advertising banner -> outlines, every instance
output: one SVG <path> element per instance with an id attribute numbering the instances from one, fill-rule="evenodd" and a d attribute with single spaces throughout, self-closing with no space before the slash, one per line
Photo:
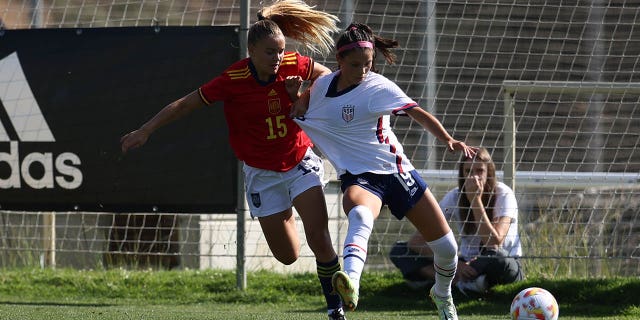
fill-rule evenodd
<path id="1" fill-rule="evenodd" d="M 120 151 L 120 137 L 139 127 L 169 103 L 187 94 L 214 77 L 239 58 L 237 26 L 216 27 L 136 27 L 67 29 L 2 30 L 0 34 L 0 210 L 205 213 L 235 213 L 237 194 L 237 162 L 229 146 L 227 129 L 220 103 L 201 108 L 179 120 L 157 130 L 145 145 L 124 155 Z"/>

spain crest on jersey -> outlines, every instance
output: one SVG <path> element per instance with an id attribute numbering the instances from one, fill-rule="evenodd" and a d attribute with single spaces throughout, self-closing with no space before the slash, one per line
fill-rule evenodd
<path id="1" fill-rule="evenodd" d="M 270 114 L 279 114 L 281 111 L 281 106 L 279 97 L 274 99 L 269 99 L 268 102 L 268 110 Z"/>
<path id="2" fill-rule="evenodd" d="M 354 116 L 354 106 L 350 105 L 346 105 L 342 107 L 342 118 L 345 122 L 349 122 L 353 120 Z"/>

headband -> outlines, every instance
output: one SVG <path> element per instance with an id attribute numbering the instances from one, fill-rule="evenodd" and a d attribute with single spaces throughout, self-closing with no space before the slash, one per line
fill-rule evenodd
<path id="1" fill-rule="evenodd" d="M 363 48 L 372 48 L 373 50 L 374 46 L 373 43 L 369 41 L 356 41 L 358 42 L 353 42 L 345 45 L 337 49 L 338 53 L 351 49 L 358 47 Z"/>

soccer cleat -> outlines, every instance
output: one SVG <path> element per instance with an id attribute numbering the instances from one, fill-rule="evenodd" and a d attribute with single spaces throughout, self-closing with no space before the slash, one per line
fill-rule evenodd
<path id="1" fill-rule="evenodd" d="M 356 309 L 358 301 L 358 291 L 356 290 L 351 282 L 351 280 L 345 272 L 339 271 L 333 274 L 332 280 L 332 284 L 334 289 L 334 293 L 337 293 L 340 297 L 342 301 L 344 306 L 350 311 L 354 311 Z"/>
<path id="2" fill-rule="evenodd" d="M 436 295 L 434 291 L 434 286 L 430 290 L 429 296 L 437 307 L 439 319 L 444 320 L 458 320 L 457 312 L 451 296 L 445 297 L 440 297 Z"/>
<path id="3" fill-rule="evenodd" d="M 336 308 L 338 309 L 334 309 L 328 316 L 328 319 L 331 320 L 346 320 L 346 318 L 344 312 L 342 308 Z"/>

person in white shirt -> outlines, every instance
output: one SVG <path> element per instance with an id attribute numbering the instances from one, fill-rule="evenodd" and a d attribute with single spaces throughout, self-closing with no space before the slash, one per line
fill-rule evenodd
<path id="1" fill-rule="evenodd" d="M 458 254 L 461 260 L 454 282 L 460 291 L 466 294 L 470 292 L 483 293 L 492 286 L 520 281 L 524 278 L 522 269 L 518 258 L 523 255 L 518 229 L 518 205 L 513 190 L 496 179 L 495 165 L 487 149 L 481 148 L 473 159 L 464 158 L 460 161 L 457 187 L 449 191 L 440 202 L 440 206 L 448 220 L 455 222 L 459 233 L 460 244 Z M 395 244 L 390 253 L 390 259 L 398 267 L 409 284 L 416 287 L 434 281 L 434 269 L 431 250 L 425 244 L 425 239 L 416 231 L 408 242 L 400 241 Z"/>
<path id="2" fill-rule="evenodd" d="M 344 272 L 334 273 L 333 284 L 348 310 L 354 310 L 358 303 L 360 280 L 367 254 L 367 246 L 374 222 L 380 213 L 382 206 L 387 205 L 393 215 L 399 219 L 406 217 L 421 232 L 434 253 L 434 265 L 437 271 L 435 285 L 431 288 L 430 295 L 437 307 L 440 319 L 458 319 L 451 293 L 451 282 L 455 274 L 457 261 L 457 245 L 453 234 L 436 200 L 405 154 L 390 125 L 390 115 L 408 115 L 443 142 L 450 152 L 460 151 L 467 157 L 473 157 L 477 149 L 451 137 L 435 117 L 421 108 L 394 83 L 376 72 L 374 62 L 377 51 L 381 52 L 388 63 L 393 63 L 395 58 L 390 49 L 398 46 L 399 42 L 374 35 L 370 27 L 364 24 L 352 23 L 338 39 L 336 45 L 339 70 L 319 78 L 313 84 L 308 95 L 304 93 L 294 107 L 292 115 L 318 148 L 334 166 L 339 176 L 343 193 L 343 208 L 348 217 L 349 225 L 344 244 L 343 256 Z"/>

